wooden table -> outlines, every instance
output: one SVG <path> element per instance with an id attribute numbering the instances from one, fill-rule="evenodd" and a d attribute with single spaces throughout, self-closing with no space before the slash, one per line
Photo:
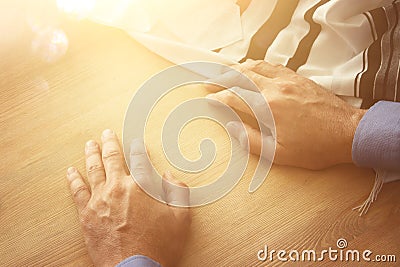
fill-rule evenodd
<path id="1" fill-rule="evenodd" d="M 87 139 L 99 139 L 101 131 L 106 128 L 112 128 L 120 135 L 122 131 L 124 112 L 136 89 L 148 78 L 171 64 L 138 44 L 122 31 L 84 21 L 79 22 L 62 19 L 60 24 L 69 39 L 68 53 L 55 63 L 47 64 L 31 53 L 30 46 L 34 34 L 25 26 L 12 24 L 16 34 L 12 36 L 4 34 L 5 27 L 1 27 L 0 56 L 0 125 L 1 129 L 0 144 L 1 163 L 0 170 L 0 266 L 33 266 L 52 265 L 91 266 L 79 227 L 75 207 L 70 196 L 65 178 L 66 168 L 73 165 L 84 171 L 83 147 Z M 376 254 L 396 254 L 398 263 L 400 258 L 400 182 L 387 184 L 366 216 L 361 217 L 351 209 L 366 200 L 373 183 L 374 175 L 371 170 L 357 168 L 351 165 L 338 166 L 322 171 L 311 171 L 288 167 L 274 166 L 261 188 L 251 195 L 247 190 L 257 158 L 253 157 L 245 175 L 240 182 L 227 196 L 212 204 L 193 209 L 194 217 L 190 235 L 181 266 L 277 266 L 281 264 L 277 259 L 273 263 L 257 261 L 257 252 L 266 245 L 271 249 L 322 249 L 330 246 L 336 249 L 336 241 L 340 238 L 347 238 L 349 249 L 369 249 Z M 190 144 L 198 144 L 199 135 L 192 138 L 190 126 L 181 141 L 189 158 L 199 154 Z M 149 145 L 155 165 L 161 170 L 167 167 L 156 142 Z M 209 125 L 209 136 L 215 138 L 222 147 L 226 144 L 225 136 L 218 127 Z M 196 178 L 202 177 L 206 180 L 223 170 L 223 164 L 217 164 Z M 180 96 L 184 98 L 206 94 L 201 88 L 196 90 L 183 90 Z M 326 261 L 312 264 L 316 266 L 337 266 L 342 263 Z M 196 180 L 172 170 L 178 177 L 191 183 Z M 393 264 L 374 264 L 378 266 L 397 266 Z M 365 263 L 354 264 L 350 266 L 365 266 Z M 223 163 L 223 155 L 216 162 Z M 200 121 L 194 128 L 204 124 Z"/>

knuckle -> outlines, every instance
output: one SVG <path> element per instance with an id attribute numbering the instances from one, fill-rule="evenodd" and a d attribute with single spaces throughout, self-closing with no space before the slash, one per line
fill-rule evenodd
<path id="1" fill-rule="evenodd" d="M 100 211 L 106 208 L 108 205 L 106 201 L 102 199 L 98 200 L 94 203 L 94 206 L 95 210 Z"/>
<path id="2" fill-rule="evenodd" d="M 96 146 L 92 147 L 86 147 L 85 150 L 87 156 L 91 156 L 99 153 L 99 148 Z"/>
<path id="3" fill-rule="evenodd" d="M 88 190 L 86 185 L 80 185 L 75 188 L 74 187 L 73 196 L 77 201 L 79 199 L 81 194 L 86 191 Z"/>
<path id="4" fill-rule="evenodd" d="M 110 190 L 111 194 L 118 197 L 124 195 L 127 190 L 126 186 L 123 184 L 119 182 L 115 182 L 117 183 L 113 183 L 110 187 Z"/>
<path id="5" fill-rule="evenodd" d="M 112 149 L 104 151 L 102 156 L 103 160 L 118 159 L 121 157 L 121 153 L 117 150 L 115 149 Z"/>
<path id="6" fill-rule="evenodd" d="M 82 225 L 85 225 L 89 224 L 89 223 L 91 219 L 90 213 L 88 209 L 83 209 L 80 214 L 79 219 Z"/>
<path id="7" fill-rule="evenodd" d="M 83 218 L 88 218 L 92 217 L 90 215 L 90 209 L 86 207 L 87 208 L 82 209 L 80 213 L 80 216 Z"/>
<path id="8" fill-rule="evenodd" d="M 256 65 L 264 65 L 268 63 L 264 60 L 261 60 L 259 59 L 254 61 Z"/>
<path id="9" fill-rule="evenodd" d="M 96 173 L 100 171 L 104 171 L 104 167 L 100 164 L 92 164 L 94 165 L 90 165 L 88 168 L 87 173 L 90 175 Z"/>
<path id="10" fill-rule="evenodd" d="M 254 68 L 261 68 L 265 66 L 266 62 L 263 60 L 256 60 L 253 64 Z"/>
<path id="11" fill-rule="evenodd" d="M 278 85 L 278 86 L 283 93 L 290 94 L 295 92 L 295 87 L 296 87 L 295 83 L 294 83 L 290 81 L 286 81 L 284 82 L 280 82 Z"/>
<path id="12" fill-rule="evenodd" d="M 74 174 L 72 174 L 68 177 L 68 181 L 71 188 L 79 181 L 76 181 L 80 178 L 79 177 L 75 172 Z"/>
<path id="13" fill-rule="evenodd" d="M 296 83 L 303 83 L 305 82 L 312 81 L 308 79 L 295 73 L 294 71 L 290 77 L 291 80 Z"/>

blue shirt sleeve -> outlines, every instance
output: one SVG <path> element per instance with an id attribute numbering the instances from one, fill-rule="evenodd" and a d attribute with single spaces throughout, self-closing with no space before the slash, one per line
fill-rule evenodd
<path id="1" fill-rule="evenodd" d="M 353 140 L 352 153 L 353 162 L 357 165 L 363 167 L 367 167 L 391 171 L 400 171 L 400 103 L 383 101 L 380 101 L 369 109 L 360 122 L 358 126 Z"/>
<path id="2" fill-rule="evenodd" d="M 127 258 L 115 266 L 117 267 L 162 267 L 159 263 L 145 256 L 141 255 L 134 255 L 134 256 Z"/>

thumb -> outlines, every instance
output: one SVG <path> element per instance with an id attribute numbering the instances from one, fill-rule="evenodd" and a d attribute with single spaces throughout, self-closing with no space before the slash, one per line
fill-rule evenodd
<path id="1" fill-rule="evenodd" d="M 161 183 L 160 178 L 154 170 L 152 165 L 144 143 L 144 140 L 140 139 L 135 139 L 131 141 L 130 152 L 130 171 L 132 176 L 137 184 L 147 193 L 157 199 L 162 199 L 163 191 L 161 187 Z"/>
<path id="2" fill-rule="evenodd" d="M 168 171 L 166 171 L 163 176 L 162 185 L 163 190 L 166 203 L 175 206 L 187 207 L 190 203 L 190 190 L 186 184 L 174 178 L 172 174 Z"/>
<path id="3" fill-rule="evenodd" d="M 130 168 L 131 174 L 137 183 L 143 185 L 147 184 L 149 179 L 152 175 L 153 168 L 147 154 L 143 139 L 135 139 L 131 141 L 130 150 Z"/>
<path id="4" fill-rule="evenodd" d="M 165 200 L 167 204 L 173 206 L 172 210 L 176 218 L 180 220 L 186 220 L 191 221 L 191 216 L 190 212 L 188 208 L 190 204 L 190 190 L 186 184 L 180 181 L 175 179 L 172 174 L 168 170 L 163 174 L 162 186 L 164 193 Z"/>

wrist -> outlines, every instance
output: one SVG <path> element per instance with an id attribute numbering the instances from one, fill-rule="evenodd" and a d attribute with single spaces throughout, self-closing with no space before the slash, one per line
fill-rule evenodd
<path id="1" fill-rule="evenodd" d="M 345 158 L 344 163 L 351 163 L 353 162 L 352 157 L 352 146 L 356 130 L 361 120 L 365 114 L 366 114 L 367 110 L 361 109 L 354 109 L 350 117 L 345 137 L 346 139 L 345 146 Z"/>

